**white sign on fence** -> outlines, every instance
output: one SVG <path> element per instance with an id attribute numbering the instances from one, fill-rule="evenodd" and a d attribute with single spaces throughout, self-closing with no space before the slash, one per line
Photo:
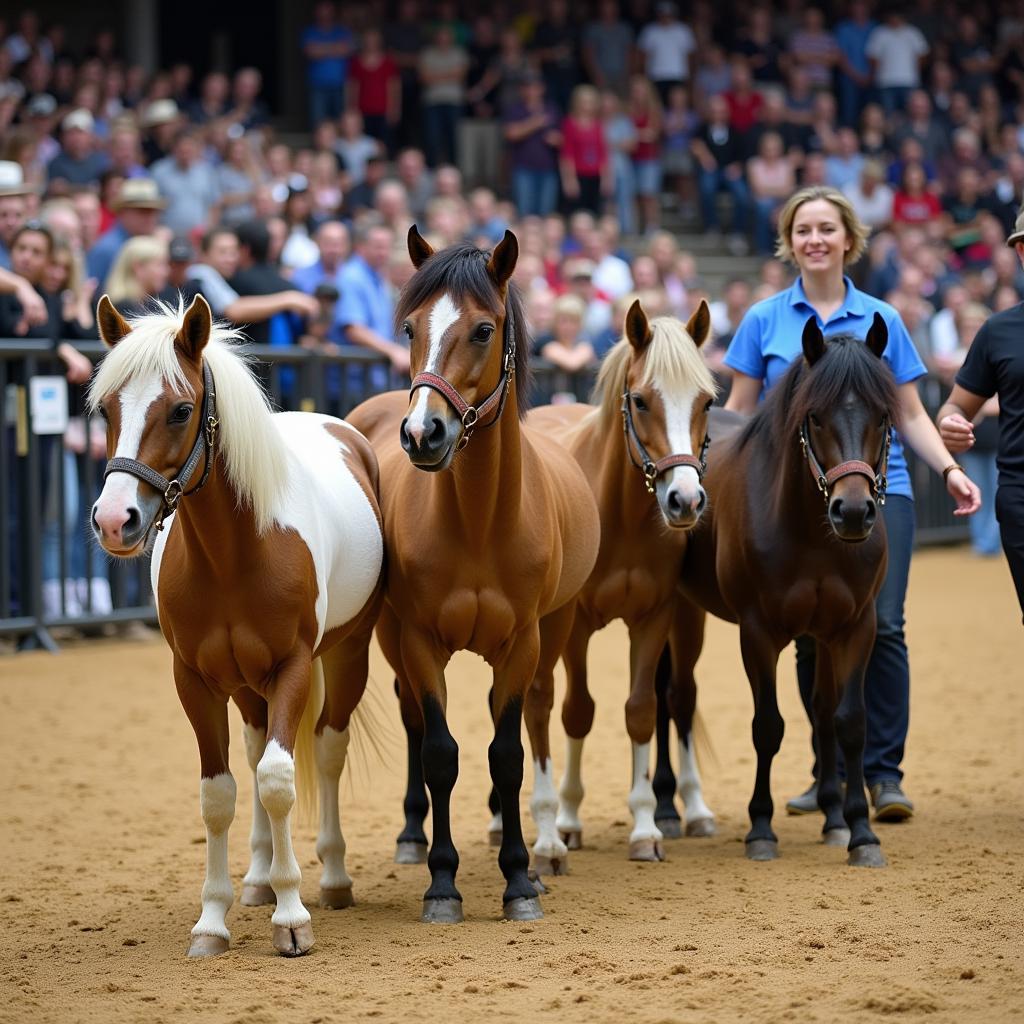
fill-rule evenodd
<path id="1" fill-rule="evenodd" d="M 68 391 L 66 378 L 59 376 L 34 376 L 29 381 L 32 430 L 36 435 L 54 435 L 63 434 L 68 424 Z"/>

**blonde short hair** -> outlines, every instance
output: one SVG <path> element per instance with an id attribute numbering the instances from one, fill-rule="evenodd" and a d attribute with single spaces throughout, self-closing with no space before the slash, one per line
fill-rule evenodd
<path id="1" fill-rule="evenodd" d="M 553 312 L 554 316 L 565 315 L 570 315 L 582 322 L 585 316 L 586 308 L 583 300 L 574 294 L 568 293 L 560 296 L 555 302 Z"/>
<path id="2" fill-rule="evenodd" d="M 866 249 L 870 231 L 859 219 L 849 199 L 840 191 L 830 186 L 822 185 L 813 185 L 801 189 L 792 195 L 782 207 L 778 216 L 778 235 L 775 252 L 778 258 L 796 265 L 791 243 L 793 225 L 797 211 L 808 202 L 825 199 L 836 208 L 851 243 L 850 249 L 844 254 L 844 266 L 852 265 L 860 259 Z"/>
<path id="3" fill-rule="evenodd" d="M 112 303 L 135 302 L 146 297 L 134 275 L 135 269 L 141 264 L 160 258 L 166 258 L 168 250 L 167 244 L 161 237 L 144 235 L 131 237 L 123 245 L 107 278 L 104 288 Z"/>

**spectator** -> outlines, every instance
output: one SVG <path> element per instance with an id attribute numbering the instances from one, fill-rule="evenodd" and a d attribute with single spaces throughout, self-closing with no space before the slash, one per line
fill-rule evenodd
<path id="1" fill-rule="evenodd" d="M 62 150 L 50 162 L 47 169 L 47 175 L 50 188 L 65 191 L 72 185 L 97 185 L 101 175 L 108 165 L 108 157 L 98 149 L 93 115 L 87 109 L 79 108 L 66 116 L 62 123 Z"/>
<path id="2" fill-rule="evenodd" d="M 153 101 L 144 108 L 139 124 L 144 131 L 142 147 L 146 165 L 150 165 L 168 155 L 183 123 L 181 113 L 174 100 L 165 98 Z"/>
<path id="3" fill-rule="evenodd" d="M 427 204 L 434 194 L 434 184 L 432 175 L 427 168 L 423 152 L 419 149 L 412 148 L 401 151 L 396 161 L 396 169 L 399 180 L 406 189 L 409 208 L 415 219 L 424 215 Z"/>
<path id="4" fill-rule="evenodd" d="M 709 307 L 715 347 L 721 350 L 723 354 L 740 323 L 752 303 L 752 289 L 749 281 L 744 278 L 734 277 L 725 283 L 722 299 L 711 303 Z"/>
<path id="5" fill-rule="evenodd" d="M 718 234 L 717 196 L 720 191 L 728 192 L 733 201 L 733 211 L 731 249 L 736 253 L 746 252 L 746 244 L 743 233 L 749 221 L 749 192 L 743 174 L 743 144 L 730 125 L 728 105 L 724 97 L 712 97 L 708 102 L 705 124 L 693 140 L 692 150 L 698 165 L 698 181 L 704 230 L 709 233 Z"/>
<path id="6" fill-rule="evenodd" d="M 362 34 L 358 53 L 354 56 L 349 71 L 348 103 L 361 113 L 366 134 L 382 143 L 386 151 L 393 149 L 395 131 L 402 114 L 401 99 L 402 95 L 399 69 L 392 57 L 385 51 L 383 35 L 379 30 L 371 28 Z"/>
<path id="7" fill-rule="evenodd" d="M 597 294 L 611 301 L 632 290 L 634 286 L 628 262 L 613 252 L 613 239 L 606 225 L 598 225 L 588 233 L 585 241 L 584 254 L 593 263 L 592 282 Z"/>
<path id="8" fill-rule="evenodd" d="M 902 4 L 899 0 L 893 0 L 886 8 L 883 23 L 874 29 L 868 39 L 867 53 L 872 66 L 874 83 L 878 90 L 884 111 L 890 116 L 903 109 L 910 92 L 921 85 L 920 67 L 930 48 L 921 31 L 906 21 Z"/>
<path id="9" fill-rule="evenodd" d="M 748 21 L 745 33 L 738 40 L 737 51 L 745 59 L 758 86 L 782 84 L 782 74 L 780 68 L 780 48 L 774 36 L 771 10 L 763 6 L 749 8 Z"/>
<path id="10" fill-rule="evenodd" d="M 345 111 L 341 118 L 339 136 L 334 148 L 342 161 L 351 185 L 358 185 L 364 180 L 366 163 L 372 156 L 383 156 L 385 147 L 379 140 L 365 133 L 362 114 L 357 110 L 351 109 Z"/>
<path id="11" fill-rule="evenodd" d="M 546 216 L 556 209 L 558 197 L 558 150 L 562 140 L 557 109 L 545 98 L 543 80 L 535 73 L 523 78 L 520 86 L 521 98 L 519 103 L 508 110 L 504 120 L 504 136 L 507 144 L 513 198 L 520 217 L 535 216 Z"/>
<path id="12" fill-rule="evenodd" d="M 425 42 L 418 0 L 400 0 L 397 6 L 397 19 L 386 26 L 385 31 L 386 48 L 398 66 L 401 78 L 401 109 L 403 114 L 398 144 L 407 148 L 420 146 L 422 127 L 420 116 L 420 83 L 418 75 L 418 61 Z"/>
<path id="13" fill-rule="evenodd" d="M 552 333 L 539 336 L 534 344 L 534 354 L 552 363 L 564 372 L 575 373 L 596 362 L 596 355 L 592 345 L 583 334 L 583 324 L 585 309 L 584 302 L 576 295 L 568 294 L 560 297 L 555 301 Z"/>
<path id="14" fill-rule="evenodd" d="M 856 132 L 851 128 L 840 128 L 836 136 L 835 151 L 826 157 L 826 182 L 842 192 L 853 186 L 861 176 L 865 158 L 859 151 L 859 142 Z"/>
<path id="15" fill-rule="evenodd" d="M 626 114 L 618 96 L 612 92 L 605 92 L 601 98 L 603 134 L 610 161 L 614 204 L 619 222 L 626 234 L 635 234 L 637 225 L 636 208 L 637 190 L 636 171 L 632 156 L 638 144 L 636 128 L 632 118 Z"/>
<path id="16" fill-rule="evenodd" d="M 314 222 L 319 223 L 338 214 L 342 204 L 343 196 L 338 158 L 335 153 L 323 152 L 313 156 L 309 179 L 309 186 Z M 372 193 L 383 176 L 385 165 L 379 157 L 374 157 L 375 175 L 371 181 L 369 175 L 370 160 L 364 170 L 364 186 L 368 181 Z"/>
<path id="17" fill-rule="evenodd" d="M 790 37 L 789 59 L 803 69 L 813 90 L 831 89 L 833 68 L 839 63 L 840 53 L 835 37 L 826 29 L 824 15 L 819 8 L 811 6 L 804 9 L 800 29 Z"/>
<path id="18" fill-rule="evenodd" d="M 321 0 L 313 8 L 313 23 L 302 33 L 302 49 L 307 62 L 307 74 L 310 124 L 314 126 L 328 119 L 335 119 L 341 114 L 350 54 L 353 49 L 353 38 L 348 29 L 337 23 L 335 3 Z"/>
<path id="19" fill-rule="evenodd" d="M 203 77 L 199 98 L 191 104 L 188 111 L 190 122 L 199 125 L 204 125 L 221 120 L 227 115 L 229 107 L 230 81 L 223 72 L 214 71 Z"/>
<path id="20" fill-rule="evenodd" d="M 634 34 L 632 27 L 620 17 L 619 4 L 614 0 L 600 0 L 597 10 L 597 18 L 585 24 L 582 39 L 582 63 L 589 79 L 600 91 L 609 90 L 619 95 L 625 95 L 632 65 Z"/>
<path id="21" fill-rule="evenodd" d="M 668 106 L 663 114 L 662 170 L 673 180 L 676 193 L 678 197 L 681 216 L 687 221 L 693 220 L 696 214 L 696 208 L 693 174 L 694 163 L 691 148 L 692 141 L 700 125 L 700 118 L 689 106 L 686 87 L 676 86 L 669 91 Z"/>
<path id="22" fill-rule="evenodd" d="M 287 273 L 314 264 L 320 255 L 312 237 L 318 223 L 313 215 L 313 205 L 307 179 L 301 175 L 294 175 L 280 216 L 285 227 L 277 261 Z"/>
<path id="23" fill-rule="evenodd" d="M 595 287 L 593 280 L 595 265 L 589 258 L 577 257 L 565 261 L 563 273 L 568 294 L 573 294 L 583 302 L 584 308 L 582 331 L 586 338 L 597 338 L 611 323 L 611 298 Z"/>
<path id="24" fill-rule="evenodd" d="M 854 128 L 858 122 L 861 112 L 871 96 L 871 65 L 867 50 L 868 39 L 877 24 L 871 16 L 869 3 L 865 0 L 852 0 L 848 5 L 847 16 L 836 25 L 835 34 L 838 56 L 836 84 L 841 125 Z"/>
<path id="25" fill-rule="evenodd" d="M 164 292 L 168 285 L 170 270 L 167 244 L 162 239 L 151 236 L 138 236 L 127 241 L 120 251 L 108 277 L 103 286 L 103 290 L 121 314 L 126 317 L 139 316 L 152 311 L 148 301 L 155 297 L 167 300 L 171 297 Z"/>
<path id="26" fill-rule="evenodd" d="M 989 202 L 982 192 L 982 183 L 977 171 L 973 167 L 965 166 L 957 174 L 955 191 L 943 200 L 943 217 L 945 237 L 956 255 L 964 264 L 979 265 L 988 261 L 991 252 L 982 241 L 982 224 L 984 219 L 992 214 Z"/>
<path id="27" fill-rule="evenodd" d="M 656 20 L 643 28 L 637 40 L 637 48 L 644 58 L 645 73 L 657 88 L 663 103 L 667 101 L 668 92 L 673 85 L 686 85 L 690 78 L 690 57 L 697 49 L 697 40 L 689 26 L 678 20 L 678 6 L 674 3 L 661 0 L 655 6 Z"/>
<path id="28" fill-rule="evenodd" d="M 144 177 L 147 172 L 144 166 L 139 133 L 129 122 L 113 127 L 108 143 L 109 161 L 108 170 L 123 178 Z"/>
<path id="29" fill-rule="evenodd" d="M 493 192 L 486 188 L 477 188 L 470 194 L 469 205 L 471 220 L 467 236 L 482 248 L 492 248 L 500 242 L 510 225 L 498 214 L 497 201 Z"/>
<path id="30" fill-rule="evenodd" d="M 748 142 L 758 120 L 765 101 L 763 94 L 753 89 L 753 81 L 749 68 L 743 60 L 735 60 L 731 63 L 729 88 L 723 94 L 728 105 L 730 122 L 740 137 Z"/>
<path id="31" fill-rule="evenodd" d="M 259 98 L 262 88 L 262 75 L 255 67 L 245 67 L 236 72 L 232 89 L 232 107 L 227 116 L 234 122 L 239 124 L 247 131 L 265 126 L 269 120 L 269 112 L 264 102 Z"/>
<path id="32" fill-rule="evenodd" d="M 206 228 L 215 221 L 220 197 L 217 171 L 202 155 L 198 136 L 193 129 L 182 129 L 174 142 L 171 155 L 154 163 L 150 169 L 152 177 L 167 203 L 163 216 L 164 223 L 176 234 L 186 234 L 196 229 Z"/>
<path id="33" fill-rule="evenodd" d="M 907 102 L 907 113 L 904 125 L 893 134 L 893 143 L 898 148 L 907 137 L 913 138 L 921 145 L 923 157 L 934 164 L 939 157 L 949 146 L 949 138 L 939 119 L 935 115 L 927 92 L 922 89 L 915 89 L 909 95 Z"/>
<path id="34" fill-rule="evenodd" d="M 636 141 L 631 154 L 637 194 L 640 206 L 642 231 L 648 234 L 658 229 L 660 225 L 662 111 L 657 94 L 650 81 L 642 76 L 634 76 L 630 83 L 630 113 Z"/>
<path id="35" fill-rule="evenodd" d="M 79 222 L 79 235 L 83 252 L 88 251 L 95 243 L 101 232 L 102 213 L 99 196 L 93 191 L 86 189 L 81 189 L 72 193 L 71 201 Z"/>
<path id="36" fill-rule="evenodd" d="M 775 222 L 777 211 L 795 188 L 795 175 L 792 164 L 785 156 L 782 137 L 775 133 L 768 132 L 761 136 L 757 155 L 748 161 L 747 172 L 753 205 L 755 246 L 758 253 L 771 256 L 775 235 Z"/>
<path id="37" fill-rule="evenodd" d="M 546 15 L 537 24 L 532 37 L 532 48 L 535 57 L 539 62 L 549 98 L 561 109 L 566 109 L 571 95 L 580 78 L 580 71 L 578 54 L 579 40 L 578 31 L 570 20 L 568 0 L 547 0 L 545 7 Z"/>
<path id="38" fill-rule="evenodd" d="M 893 190 L 884 182 L 884 169 L 882 164 L 875 160 L 866 160 L 862 166 L 859 181 L 848 187 L 844 193 L 851 204 L 860 222 L 873 231 L 878 230 L 890 224 L 892 220 L 893 202 Z"/>
<path id="39" fill-rule="evenodd" d="M 10 247 L 16 234 L 28 218 L 28 198 L 35 195 L 35 191 L 25 183 L 22 167 L 16 162 L 0 160 L 0 268 L 9 270 L 11 265 L 10 260 Z"/>
<path id="40" fill-rule="evenodd" d="M 87 254 L 87 269 L 89 276 L 99 281 L 106 280 L 119 250 L 129 238 L 141 235 L 152 235 L 156 230 L 161 212 L 166 208 L 166 202 L 160 195 L 157 185 L 150 177 L 124 180 L 120 187 L 115 205 L 116 223 L 99 238 Z"/>
<path id="41" fill-rule="evenodd" d="M 996 62 L 990 46 L 982 39 L 977 20 L 971 13 L 963 12 L 957 19 L 956 31 L 950 49 L 950 55 L 958 74 L 958 87 L 966 92 L 972 101 L 976 103 L 983 88 L 993 85 Z"/>
<path id="42" fill-rule="evenodd" d="M 231 225 L 242 223 L 255 215 L 254 199 L 256 187 L 262 176 L 251 142 L 246 136 L 237 134 L 228 140 L 223 161 L 216 169 L 216 186 L 222 222 Z"/>
<path id="43" fill-rule="evenodd" d="M 348 228 L 338 220 L 327 220 L 317 230 L 315 236 L 319 257 L 315 263 L 295 271 L 292 279 L 295 286 L 307 294 L 313 295 L 317 287 L 326 282 L 341 292 L 343 267 L 350 254 L 350 240 Z M 342 342 L 340 328 L 332 327 L 331 341 Z M 337 330 L 337 337 L 333 335 Z"/>
<path id="44" fill-rule="evenodd" d="M 925 226 L 938 220 L 942 213 L 942 206 L 938 196 L 928 188 L 924 169 L 920 163 L 912 162 L 904 166 L 900 186 L 894 194 L 892 217 L 894 227 L 910 224 Z"/>
<path id="45" fill-rule="evenodd" d="M 456 155 L 455 147 L 457 119 L 465 99 L 465 80 L 468 69 L 468 56 L 465 50 L 456 44 L 454 35 L 450 27 L 442 26 L 436 30 L 433 45 L 423 50 L 419 58 L 418 67 L 422 91 L 427 163 L 433 168 L 444 162 L 454 162 Z"/>
<path id="46" fill-rule="evenodd" d="M 725 51 L 718 45 L 711 45 L 702 55 L 694 76 L 693 88 L 695 103 L 702 105 L 713 95 L 723 95 L 729 91 L 732 79 L 730 66 L 726 59 Z"/>
<path id="47" fill-rule="evenodd" d="M 570 208 L 574 210 L 587 210 L 595 214 L 599 213 L 604 199 L 612 190 L 611 163 L 602 125 L 598 118 L 599 108 L 599 94 L 592 86 L 580 85 L 574 90 L 569 112 L 562 124 L 562 145 L 559 161 L 562 189 Z"/>

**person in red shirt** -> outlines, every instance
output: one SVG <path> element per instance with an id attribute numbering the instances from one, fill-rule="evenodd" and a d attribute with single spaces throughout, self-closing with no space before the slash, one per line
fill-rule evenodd
<path id="1" fill-rule="evenodd" d="M 724 94 L 729 110 L 729 120 L 734 131 L 745 139 L 758 122 L 760 112 L 764 102 L 762 94 L 754 90 L 752 76 L 748 63 L 744 59 L 733 60 L 731 74 L 731 88 Z"/>
<path id="2" fill-rule="evenodd" d="M 653 83 L 643 75 L 632 77 L 630 84 L 630 115 L 634 126 L 636 142 L 631 154 L 633 162 L 643 230 L 647 235 L 660 228 L 661 147 L 663 115 L 659 98 Z"/>
<path id="3" fill-rule="evenodd" d="M 563 192 L 571 210 L 585 209 L 597 214 L 602 210 L 603 198 L 611 194 L 611 164 L 602 125 L 598 118 L 599 106 L 599 94 L 593 86 L 581 85 L 574 88 L 569 112 L 562 124 L 562 146 L 559 158 L 559 167 Z"/>
<path id="4" fill-rule="evenodd" d="M 375 29 L 368 29 L 362 36 L 359 51 L 352 61 L 349 69 L 348 90 L 348 106 L 357 108 L 362 115 L 366 133 L 384 143 L 390 153 L 393 147 L 393 132 L 401 117 L 401 84 L 397 64 L 385 50 L 382 33 Z"/>
<path id="5" fill-rule="evenodd" d="M 938 196 L 927 188 L 927 179 L 923 166 L 917 162 L 909 162 L 905 165 L 901 178 L 900 185 L 893 198 L 893 224 L 898 225 L 924 225 L 938 219 L 942 212 L 942 206 Z"/>

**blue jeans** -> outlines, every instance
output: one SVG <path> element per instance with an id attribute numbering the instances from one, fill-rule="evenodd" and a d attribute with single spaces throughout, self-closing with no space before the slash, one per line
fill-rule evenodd
<path id="1" fill-rule="evenodd" d="M 888 570 L 876 600 L 877 634 L 865 675 L 866 728 L 864 775 L 868 787 L 883 781 L 902 781 L 903 775 L 901 767 L 909 724 L 910 677 L 908 655 L 904 635 L 904 607 L 914 535 L 915 521 L 913 500 L 902 495 L 889 495 L 882 511 L 888 538 Z M 796 639 L 797 673 L 801 699 L 813 724 L 813 695 L 815 659 L 815 640 L 806 636 Z M 844 775 L 843 757 L 840 750 L 838 760 L 840 776 Z"/>
<path id="2" fill-rule="evenodd" d="M 998 481 L 995 452 L 970 451 L 962 453 L 961 461 L 968 475 L 981 488 L 982 498 L 982 505 L 978 512 L 968 518 L 972 547 L 975 553 L 981 555 L 999 555 L 1002 550 L 999 527 L 996 517 L 995 498 Z"/>
<path id="3" fill-rule="evenodd" d="M 718 228 L 718 218 L 716 206 L 716 197 L 719 192 L 726 191 L 732 196 L 734 203 L 733 223 L 732 230 L 737 233 L 745 233 L 749 220 L 749 209 L 750 197 L 748 188 L 742 177 L 734 178 L 726 175 L 722 167 L 710 171 L 700 168 L 698 174 L 698 182 L 704 230 Z"/>
<path id="4" fill-rule="evenodd" d="M 433 104 L 423 106 L 426 159 L 429 166 L 434 168 L 441 164 L 454 163 L 456 154 L 456 130 L 461 107 L 453 104 Z"/>
<path id="5" fill-rule="evenodd" d="M 839 119 L 842 125 L 856 128 L 858 124 L 862 110 L 873 97 L 873 88 L 869 85 L 862 86 L 841 72 L 837 77 L 837 92 Z"/>
<path id="6" fill-rule="evenodd" d="M 780 200 L 773 198 L 762 197 L 753 199 L 754 221 L 754 241 L 757 252 L 763 255 L 769 255 L 773 253 L 776 234 L 772 219 L 774 212 L 780 204 Z"/>
<path id="7" fill-rule="evenodd" d="M 309 91 L 309 106 L 311 127 L 315 129 L 320 123 L 326 120 L 335 120 L 340 117 L 344 107 L 343 99 L 344 95 L 344 85 L 339 86 L 317 87 L 310 86 Z"/>
<path id="8" fill-rule="evenodd" d="M 887 117 L 902 112 L 906 106 L 907 99 L 914 88 L 901 86 L 891 87 L 879 87 L 879 99 Z"/>
<path id="9" fill-rule="evenodd" d="M 512 172 L 512 190 L 513 200 L 520 217 L 533 216 L 546 216 L 554 212 L 557 208 L 559 186 L 557 172 L 553 170 L 546 171 L 516 168 Z"/>

